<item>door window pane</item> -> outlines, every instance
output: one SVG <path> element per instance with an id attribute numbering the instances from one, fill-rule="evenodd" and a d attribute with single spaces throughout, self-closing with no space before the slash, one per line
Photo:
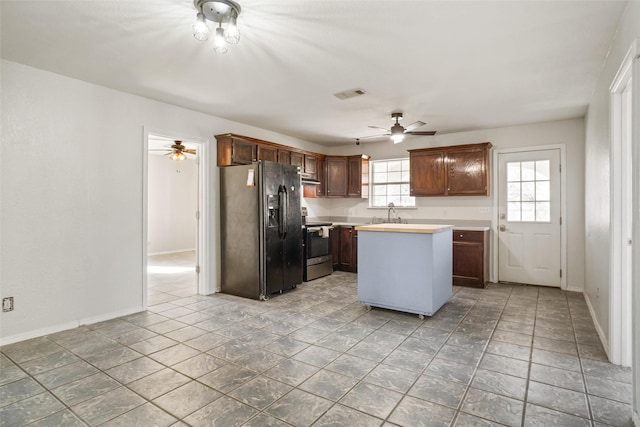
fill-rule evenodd
<path id="1" fill-rule="evenodd" d="M 521 199 L 521 183 L 519 182 L 511 182 L 507 184 L 507 201 L 520 201 Z"/>
<path id="2" fill-rule="evenodd" d="M 536 202 L 536 220 L 540 222 L 549 222 L 550 220 L 550 202 Z"/>
<path id="3" fill-rule="evenodd" d="M 550 161 L 548 160 L 539 160 L 541 161 L 536 161 L 536 180 L 549 180 L 550 178 Z"/>
<path id="4" fill-rule="evenodd" d="M 524 221 L 535 221 L 536 217 L 535 216 L 535 202 L 522 202 L 522 216 L 521 220 Z"/>
<path id="5" fill-rule="evenodd" d="M 535 183 L 533 182 L 522 182 L 521 186 L 522 190 L 521 199 L 523 201 L 534 201 L 536 200 L 535 191 Z"/>
<path id="6" fill-rule="evenodd" d="M 537 181 L 536 184 L 536 200 L 541 201 L 546 201 L 550 200 L 550 181 Z"/>
<path id="7" fill-rule="evenodd" d="M 521 180 L 524 181 L 531 181 L 535 180 L 535 162 L 531 161 L 529 162 L 521 162 Z"/>
<path id="8" fill-rule="evenodd" d="M 507 220 L 510 221 L 521 221 L 521 203 L 519 202 L 509 202 L 507 203 L 508 215 Z"/>
<path id="9" fill-rule="evenodd" d="M 518 162 L 510 162 L 508 163 L 507 164 L 507 181 L 510 182 L 520 181 L 520 163 Z"/>

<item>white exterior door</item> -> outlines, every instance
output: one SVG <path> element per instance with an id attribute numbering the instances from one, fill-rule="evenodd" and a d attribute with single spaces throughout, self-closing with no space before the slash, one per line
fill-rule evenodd
<path id="1" fill-rule="evenodd" d="M 508 153 L 499 153 L 498 158 L 499 179 L 498 186 L 498 238 L 499 242 L 498 259 L 499 268 L 498 281 L 561 287 L 561 216 L 560 149 L 546 149 Z"/>

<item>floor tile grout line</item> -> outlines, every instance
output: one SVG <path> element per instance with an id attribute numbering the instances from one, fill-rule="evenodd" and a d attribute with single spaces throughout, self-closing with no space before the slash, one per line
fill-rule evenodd
<path id="1" fill-rule="evenodd" d="M 538 308 L 540 301 L 540 291 L 538 288 L 537 293 L 536 304 L 534 317 L 532 335 L 530 347 L 527 375 L 525 386 L 524 400 L 522 418 L 521 425 L 524 427 L 527 413 L 528 397 L 531 378 L 531 372 L 533 361 L 533 356 L 535 336 L 535 330 L 537 322 L 538 316 Z"/>

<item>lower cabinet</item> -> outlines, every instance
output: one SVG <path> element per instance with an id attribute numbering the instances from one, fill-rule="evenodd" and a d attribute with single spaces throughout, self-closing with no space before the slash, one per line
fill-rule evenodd
<path id="1" fill-rule="evenodd" d="M 489 231 L 459 231 L 453 230 L 453 246 L 452 260 L 453 266 L 453 285 L 471 287 L 484 288 L 488 281 L 489 269 Z M 331 231 L 331 236 L 333 267 L 335 271 L 357 272 L 358 248 L 358 233 L 354 226 L 335 226 Z"/>
<path id="2" fill-rule="evenodd" d="M 335 270 L 351 272 L 357 272 L 357 230 L 352 226 L 334 226 L 332 237 L 332 253 L 334 269 Z"/>
<path id="3" fill-rule="evenodd" d="M 453 252 L 452 256 L 453 264 L 453 285 L 484 288 L 488 281 L 489 267 L 488 245 L 489 231 L 459 231 L 453 230 Z"/>

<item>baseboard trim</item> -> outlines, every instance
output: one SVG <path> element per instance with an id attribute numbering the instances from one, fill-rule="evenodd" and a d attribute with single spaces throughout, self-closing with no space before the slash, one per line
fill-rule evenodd
<path id="1" fill-rule="evenodd" d="M 566 291 L 582 293 L 584 293 L 584 288 L 582 287 L 575 287 L 569 286 L 565 289 L 564 290 Z"/>
<path id="2" fill-rule="evenodd" d="M 596 316 L 595 311 L 587 293 L 583 293 L 583 294 L 589 310 L 592 319 L 597 332 L 602 344 L 608 360 L 611 360 L 609 349 L 609 344 Z"/>
<path id="3" fill-rule="evenodd" d="M 119 311 L 88 318 L 81 319 L 31 331 L 23 333 L 0 338 L 0 346 L 11 344 L 60 332 L 76 328 L 81 326 L 88 325 L 129 315 L 144 311 L 144 307 L 140 306 Z"/>
<path id="4" fill-rule="evenodd" d="M 186 252 L 195 252 L 196 250 L 195 248 L 191 248 L 189 249 L 183 249 L 168 251 L 160 252 L 148 253 L 147 256 L 165 255 Z"/>

